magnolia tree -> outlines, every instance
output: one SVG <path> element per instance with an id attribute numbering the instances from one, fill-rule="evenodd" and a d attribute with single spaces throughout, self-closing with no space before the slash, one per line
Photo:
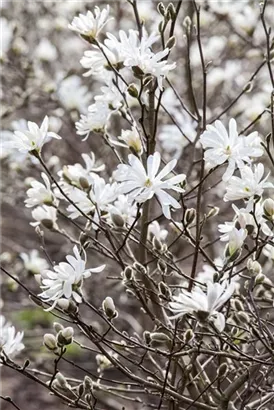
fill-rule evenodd
<path id="1" fill-rule="evenodd" d="M 46 17 L 39 16 L 35 34 L 42 27 L 44 36 L 34 50 L 26 50 L 33 29 L 8 18 L 12 10 L 5 4 L 2 21 L 4 34 L 2 60 L 7 67 L 3 82 L 5 88 L 12 77 L 12 62 L 23 70 L 17 92 L 4 94 L 2 160 L 7 189 L 5 196 L 12 206 L 23 190 L 26 210 L 16 208 L 16 218 L 31 217 L 32 230 L 27 229 L 11 241 L 4 230 L 3 285 L 15 292 L 12 282 L 17 285 L 19 308 L 31 304 L 54 318 L 51 328 L 42 327 L 39 344 L 44 346 L 40 360 L 32 356 L 27 330 L 18 321 L 16 328 L 1 316 L 1 361 L 3 372 L 8 368 L 41 385 L 69 407 L 80 409 L 141 409 L 268 410 L 274 405 L 274 367 L 273 296 L 272 265 L 274 258 L 273 224 L 274 220 L 273 180 L 274 114 L 273 38 L 270 26 L 274 11 L 273 2 L 194 1 L 160 2 L 130 0 L 110 3 L 82 2 L 33 4 L 17 2 L 27 17 L 44 7 Z M 22 409 L 16 398 L 2 395 L 5 404 Z M 5 293 L 3 311 L 13 310 L 14 303 Z M 72 360 L 69 352 L 73 344 L 81 352 Z M 28 245 L 28 236 L 34 235 L 33 250 Z M 26 118 L 37 121 L 18 120 L 22 109 Z M 42 89 L 47 96 L 46 104 L 39 94 Z M 39 397 L 34 394 L 32 400 L 39 406 Z M 33 110 L 35 95 L 40 102 Z M 23 174 L 25 184 L 17 184 Z"/>

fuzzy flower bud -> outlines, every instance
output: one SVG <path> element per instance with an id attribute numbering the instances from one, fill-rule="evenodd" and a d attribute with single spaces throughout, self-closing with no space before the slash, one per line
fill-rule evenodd
<path id="1" fill-rule="evenodd" d="M 121 228 L 124 226 L 124 222 L 125 222 L 123 217 L 120 215 L 115 213 L 111 213 L 111 219 L 113 223 L 116 227 Z"/>
<path id="2" fill-rule="evenodd" d="M 152 342 L 165 343 L 169 341 L 170 341 L 170 337 L 166 334 L 161 332 L 152 332 L 154 333 L 150 333 L 151 340 Z"/>
<path id="3" fill-rule="evenodd" d="M 57 342 L 56 337 L 52 334 L 46 333 L 43 338 L 43 342 L 45 346 L 48 350 L 53 351 L 57 350 Z"/>
<path id="4" fill-rule="evenodd" d="M 129 85 L 127 91 L 130 96 L 134 98 L 137 98 L 139 93 L 137 88 L 135 84 L 134 85 L 133 83 Z"/>
<path id="5" fill-rule="evenodd" d="M 158 285 L 158 287 L 160 295 L 161 295 L 165 298 L 169 300 L 171 300 L 172 294 L 170 289 L 164 282 L 160 282 Z"/>
<path id="6" fill-rule="evenodd" d="M 193 329 L 188 329 L 184 334 L 184 340 L 186 344 L 190 343 L 193 339 L 194 338 L 194 334 L 192 330 Z"/>
<path id="7" fill-rule="evenodd" d="M 110 297 L 106 297 L 102 303 L 102 307 L 105 314 L 110 321 L 118 316 L 118 312 L 116 311 L 114 302 L 112 298 Z"/>
<path id="8" fill-rule="evenodd" d="M 135 262 L 133 265 L 133 268 L 138 272 L 144 275 L 148 272 L 147 271 L 145 267 L 141 264 L 139 262 Z"/>
<path id="9" fill-rule="evenodd" d="M 255 261 L 250 258 L 249 258 L 247 262 L 247 268 L 251 275 L 254 276 L 262 273 L 262 268 L 259 262 Z"/>
<path id="10" fill-rule="evenodd" d="M 151 333 L 148 331 L 144 331 L 143 336 L 144 340 L 147 345 L 150 345 L 151 341 Z"/>
<path id="11" fill-rule="evenodd" d="M 73 340 L 74 330 L 72 327 L 67 327 L 60 331 L 57 336 L 57 342 L 60 347 L 71 344 Z"/>
<path id="12" fill-rule="evenodd" d="M 265 200 L 263 204 L 264 216 L 265 214 L 266 218 L 270 220 L 270 221 L 274 221 L 274 200 L 270 198 L 269 198 Z"/>
<path id="13" fill-rule="evenodd" d="M 186 210 L 184 217 L 185 223 L 188 226 L 189 225 L 195 220 L 196 216 L 196 210 L 194 208 L 190 208 Z"/>
<path id="14" fill-rule="evenodd" d="M 228 367 L 226 363 L 222 363 L 217 370 L 218 377 L 225 377 L 228 371 Z"/>

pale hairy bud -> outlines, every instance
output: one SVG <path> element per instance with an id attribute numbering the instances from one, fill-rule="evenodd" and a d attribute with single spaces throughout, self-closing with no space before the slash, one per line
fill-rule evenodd
<path id="1" fill-rule="evenodd" d="M 161 251 L 162 249 L 162 244 L 160 240 L 154 236 L 152 240 L 153 248 L 157 250 L 157 251 Z"/>
<path id="2" fill-rule="evenodd" d="M 139 262 L 135 262 L 133 265 L 133 268 L 140 273 L 144 275 L 148 272 L 147 271 L 145 267 L 141 264 Z"/>
<path id="3" fill-rule="evenodd" d="M 219 210 L 221 210 L 217 207 L 213 207 L 208 213 L 207 216 L 207 218 L 210 218 L 215 216 L 219 214 Z"/>
<path id="4" fill-rule="evenodd" d="M 166 334 L 161 332 L 152 332 L 154 333 L 150 333 L 151 340 L 152 342 L 165 343 L 169 341 L 170 341 L 170 337 Z"/>
<path id="5" fill-rule="evenodd" d="M 67 327 L 60 331 L 57 336 L 57 342 L 60 347 L 71 344 L 73 340 L 74 330 L 72 327 Z"/>
<path id="6" fill-rule="evenodd" d="M 175 36 L 173 36 L 169 38 L 166 44 L 165 43 L 166 48 L 172 49 L 175 45 L 176 44 L 176 40 Z"/>
<path id="7" fill-rule="evenodd" d="M 157 9 L 159 13 L 163 16 L 165 16 L 166 10 L 164 5 L 161 1 L 157 6 Z"/>
<path id="8" fill-rule="evenodd" d="M 192 329 L 189 329 L 185 332 L 183 337 L 186 344 L 190 343 L 193 340 L 194 336 L 194 331 L 193 333 Z"/>
<path id="9" fill-rule="evenodd" d="M 79 181 L 81 188 L 83 188 L 85 190 L 89 190 L 90 186 L 90 185 L 87 179 L 81 176 L 79 179 Z"/>
<path id="10" fill-rule="evenodd" d="M 185 28 L 187 33 L 189 34 L 191 29 L 192 23 L 191 18 L 188 16 L 187 15 L 183 21 L 183 25 Z"/>
<path id="11" fill-rule="evenodd" d="M 237 315 L 240 321 L 241 322 L 245 324 L 248 324 L 250 322 L 250 318 L 248 314 L 246 312 L 242 311 L 241 311 L 237 313 Z"/>
<path id="12" fill-rule="evenodd" d="M 138 66 L 133 66 L 132 69 L 133 73 L 136 78 L 141 79 L 143 77 L 144 73 L 140 67 Z"/>
<path id="13" fill-rule="evenodd" d="M 150 345 L 151 341 L 151 333 L 148 331 L 144 331 L 143 333 L 143 337 L 146 344 L 149 345 Z"/>
<path id="14" fill-rule="evenodd" d="M 42 225 L 46 228 L 50 230 L 52 230 L 54 225 L 52 220 L 50 219 L 44 219 L 42 220 L 41 221 Z"/>
<path id="15" fill-rule="evenodd" d="M 173 3 L 169 3 L 169 5 L 168 5 L 166 10 L 166 14 L 169 13 L 172 20 L 175 20 L 176 16 L 176 11 L 174 6 Z"/>
<path id="16" fill-rule="evenodd" d="M 69 313 L 73 313 L 74 314 L 78 312 L 78 308 L 76 304 L 73 300 L 68 300 L 64 298 L 60 299 L 59 298 L 58 303 L 57 303 L 60 308 Z"/>
<path id="17" fill-rule="evenodd" d="M 69 389 L 70 389 L 70 385 L 67 382 L 65 378 L 62 373 L 58 372 L 55 377 L 56 382 L 58 387 L 59 387 L 66 390 Z"/>
<path id="18" fill-rule="evenodd" d="M 189 225 L 195 220 L 196 216 L 196 210 L 194 208 L 190 208 L 185 211 L 184 219 L 185 221 L 186 226 L 187 225 Z"/>
<path id="19" fill-rule="evenodd" d="M 77 388 L 78 396 L 78 397 L 82 397 L 82 396 L 84 392 L 84 386 L 82 382 Z"/>
<path id="20" fill-rule="evenodd" d="M 225 377 L 228 371 L 228 365 L 226 363 L 222 363 L 217 370 L 217 373 L 218 377 Z"/>
<path id="21" fill-rule="evenodd" d="M 235 310 L 240 311 L 244 311 L 244 307 L 242 303 L 242 302 L 237 299 L 235 299 L 231 302 L 233 302 Z"/>
<path id="22" fill-rule="evenodd" d="M 134 279 L 134 274 L 133 269 L 129 266 L 128 265 L 122 273 L 122 275 L 126 281 L 130 281 Z"/>
<path id="23" fill-rule="evenodd" d="M 253 81 L 249 82 L 243 87 L 243 91 L 245 91 L 247 93 L 251 92 L 253 88 L 253 82 L 251 82 Z"/>
<path id="24" fill-rule="evenodd" d="M 48 349 L 52 351 L 54 351 L 58 348 L 57 343 L 56 337 L 52 334 L 48 333 L 46 333 L 43 338 L 43 342 L 45 346 Z"/>
<path id="25" fill-rule="evenodd" d="M 124 226 L 124 222 L 125 222 L 123 217 L 121 215 L 113 213 L 111 213 L 111 219 L 113 223 L 116 227 L 121 228 Z"/>
<path id="26" fill-rule="evenodd" d="M 263 207 L 264 213 L 268 220 L 274 221 L 274 200 L 270 198 L 267 198 L 263 203 Z"/>
<path id="27" fill-rule="evenodd" d="M 139 93 L 137 88 L 135 84 L 133 84 L 133 83 L 129 85 L 127 89 L 128 94 L 132 97 L 134 98 L 138 98 Z"/>
<path id="28" fill-rule="evenodd" d="M 157 262 L 157 267 L 160 271 L 161 273 L 165 275 L 167 272 L 167 266 L 165 262 L 161 259 Z"/>
<path id="29" fill-rule="evenodd" d="M 93 382 L 91 378 L 87 376 L 85 376 L 84 381 L 84 389 L 86 394 L 92 392 L 93 386 Z"/>
<path id="30" fill-rule="evenodd" d="M 102 307 L 104 312 L 108 319 L 112 320 L 118 316 L 118 312 L 116 311 L 114 302 L 112 298 L 110 297 L 106 297 L 102 303 Z"/>
<path id="31" fill-rule="evenodd" d="M 264 274 L 260 273 L 256 275 L 255 280 L 255 285 L 258 285 L 264 283 L 264 282 L 266 278 Z"/>
<path id="32" fill-rule="evenodd" d="M 64 329 L 64 326 L 57 322 L 54 322 L 53 325 L 54 330 L 58 333 L 60 331 Z"/>
<path id="33" fill-rule="evenodd" d="M 171 300 L 172 294 L 170 289 L 164 282 L 160 282 L 158 285 L 158 288 L 161 296 L 162 294 L 166 299 Z"/>
<path id="34" fill-rule="evenodd" d="M 262 268 L 259 262 L 257 261 L 255 261 L 250 258 L 249 258 L 247 262 L 247 268 L 251 275 L 254 276 L 262 273 Z"/>
<path id="35" fill-rule="evenodd" d="M 68 310 L 69 306 L 69 300 L 67 299 L 61 298 L 63 299 L 59 299 L 57 303 L 60 308 L 66 311 Z"/>

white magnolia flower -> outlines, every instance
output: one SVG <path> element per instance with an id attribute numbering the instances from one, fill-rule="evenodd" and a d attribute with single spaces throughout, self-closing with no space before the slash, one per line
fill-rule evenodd
<path id="1" fill-rule="evenodd" d="M 12 140 L 8 143 L 7 141 L 6 145 L 12 146 L 13 148 L 17 148 L 20 152 L 40 153 L 43 146 L 51 138 L 61 139 L 60 136 L 53 132 L 48 132 L 49 124 L 49 120 L 47 116 L 43 119 L 40 129 L 36 123 L 28 121 L 28 130 L 15 131 L 12 137 Z"/>
<path id="2" fill-rule="evenodd" d="M 33 226 L 37 226 L 41 223 L 45 226 L 51 227 L 56 227 L 57 225 L 57 209 L 53 207 L 44 205 L 36 208 L 32 211 L 32 217 L 38 222 L 35 222 L 29 223 Z"/>
<path id="3" fill-rule="evenodd" d="M 108 212 L 108 206 L 117 198 L 118 192 L 118 187 L 117 183 L 110 184 L 106 184 L 105 180 L 96 175 L 95 175 L 92 187 L 88 194 L 78 189 L 71 191 L 70 197 L 77 206 L 85 213 L 89 213 L 94 212 L 94 219 L 97 223 L 100 218 L 102 212 Z M 71 213 L 70 216 L 73 220 L 81 215 L 77 209 L 72 205 L 70 205 L 67 210 Z"/>
<path id="4" fill-rule="evenodd" d="M 27 194 L 28 198 L 25 201 L 26 207 L 31 207 L 44 204 L 47 205 L 51 205 L 55 202 L 56 202 L 55 198 L 51 190 L 51 185 L 50 181 L 48 177 L 45 173 L 41 173 L 42 179 L 44 180 L 45 186 L 44 184 L 40 182 L 35 180 L 31 182 L 31 188 L 27 190 Z"/>
<path id="5" fill-rule="evenodd" d="M 165 241 L 166 238 L 168 234 L 168 232 L 166 229 L 162 229 L 161 227 L 157 221 L 153 221 L 153 222 L 149 224 L 148 229 L 148 235 L 152 237 L 154 237 L 160 241 Z"/>
<path id="6" fill-rule="evenodd" d="M 106 69 L 108 69 L 110 64 L 118 70 L 122 65 L 121 57 L 119 51 L 113 46 L 110 41 L 108 46 L 101 44 L 101 51 L 98 47 L 94 46 L 93 50 L 88 50 L 84 52 L 84 55 L 80 61 L 82 67 L 89 70 L 82 75 L 86 76 L 95 75 L 100 75 L 106 72 Z M 104 44 L 108 44 L 108 40 L 106 39 Z"/>
<path id="7" fill-rule="evenodd" d="M 247 165 L 240 169 L 241 177 L 232 176 L 228 182 L 226 189 L 227 191 L 224 197 L 224 201 L 233 201 L 243 199 L 247 199 L 251 202 L 255 196 L 261 196 L 265 188 L 274 188 L 272 183 L 266 181 L 269 175 L 269 174 L 263 179 L 264 171 L 264 164 L 260 163 L 254 166 L 254 171 Z"/>
<path id="8" fill-rule="evenodd" d="M 1 355 L 3 351 L 7 356 L 13 357 L 23 349 L 24 349 L 24 344 L 22 343 L 23 335 L 24 337 L 24 332 L 18 332 L 16 333 L 15 327 L 5 320 L 4 316 L 0 315 L 0 355 Z"/>
<path id="9" fill-rule="evenodd" d="M 101 101 L 97 101 L 97 102 L 88 107 L 88 115 L 81 115 L 80 121 L 76 122 L 77 135 L 86 136 L 84 140 L 88 138 L 90 131 L 100 132 L 104 131 L 106 127 L 108 120 L 112 112 L 109 107 L 108 103 Z"/>
<path id="10" fill-rule="evenodd" d="M 178 296 L 174 296 L 174 302 L 170 302 L 169 305 L 170 310 L 175 314 L 171 319 L 175 319 L 187 314 L 191 314 L 196 313 L 198 318 L 201 317 L 204 319 L 212 320 L 216 328 L 221 332 L 222 332 L 225 326 L 225 317 L 219 310 L 231 297 L 235 289 L 235 285 L 233 282 L 229 284 L 226 280 L 221 283 L 215 283 L 207 282 L 207 291 L 205 294 L 199 286 L 195 286 L 191 292 L 184 290 L 181 291 Z"/>
<path id="11" fill-rule="evenodd" d="M 204 158 L 210 168 L 212 168 L 228 161 L 228 166 L 223 176 L 223 181 L 228 181 L 233 174 L 236 168 L 243 168 L 245 163 L 251 163 L 251 157 L 258 157 L 263 155 L 263 148 L 260 146 L 261 140 L 257 132 L 254 132 L 247 137 L 239 136 L 237 130 L 237 125 L 235 120 L 231 119 L 229 123 L 229 134 L 220 120 L 215 121 L 215 126 L 211 125 L 207 125 L 207 129 L 203 133 L 200 138 L 200 140 L 205 150 Z"/>
<path id="12" fill-rule="evenodd" d="M 100 90 L 101 90 L 102 94 L 95 96 L 94 100 L 95 98 L 96 103 L 101 102 L 105 105 L 107 104 L 112 110 L 117 110 L 122 107 L 122 106 L 124 102 L 123 95 L 121 94 L 125 94 L 127 90 L 127 88 L 126 84 L 121 81 L 123 80 L 118 79 L 117 83 L 117 87 L 114 83 L 113 85 L 112 79 L 106 77 L 105 81 L 106 85 L 102 86 Z"/>
<path id="13" fill-rule="evenodd" d="M 68 110 L 76 110 L 81 113 L 86 112 L 87 108 L 91 101 L 92 96 L 89 92 L 88 87 L 82 84 L 81 78 L 76 75 L 72 75 L 62 80 L 57 90 L 57 96 L 64 107 Z"/>
<path id="14" fill-rule="evenodd" d="M 109 4 L 107 7 L 101 11 L 99 7 L 95 5 L 94 12 L 88 11 L 86 15 L 80 14 L 79 13 L 79 17 L 74 17 L 72 23 L 68 26 L 70 29 L 79 33 L 83 36 L 91 39 L 92 40 L 96 39 L 102 28 L 112 19 L 108 18 L 109 14 Z"/>
<path id="15" fill-rule="evenodd" d="M 143 152 L 143 148 L 141 139 L 138 131 L 136 127 L 132 125 L 131 130 L 122 130 L 121 135 L 122 136 L 118 137 L 120 140 L 124 142 L 126 147 L 127 147 L 134 153 L 135 153 L 140 156 Z"/>
<path id="16" fill-rule="evenodd" d="M 274 246 L 270 244 L 266 244 L 263 249 L 263 254 L 268 258 L 274 262 Z"/>
<path id="17" fill-rule="evenodd" d="M 185 175 L 182 174 L 163 180 L 173 170 L 177 163 L 176 159 L 171 161 L 158 173 L 161 161 L 161 156 L 157 151 L 154 154 L 149 156 L 147 160 L 147 172 L 145 169 L 141 161 L 135 156 L 131 154 L 128 157 L 129 165 L 123 164 L 119 164 L 116 171 L 114 173 L 114 178 L 121 183 L 120 188 L 120 193 L 126 193 L 137 202 L 142 203 L 150 199 L 155 195 L 161 204 L 164 215 L 169 219 L 171 218 L 170 207 L 178 209 L 182 206 L 170 195 L 165 191 L 170 189 L 180 193 L 185 191 L 177 185 L 185 180 Z"/>
<path id="18" fill-rule="evenodd" d="M 60 176 L 60 184 L 65 187 L 65 191 L 71 186 L 81 188 L 80 180 L 87 182 L 90 186 L 93 182 L 95 173 L 102 172 L 105 168 L 105 164 L 97 165 L 95 156 L 93 152 L 91 152 L 90 155 L 86 154 L 81 155 L 84 161 L 85 167 L 81 164 L 77 163 L 73 165 L 68 165 L 63 167 L 63 170 L 59 171 L 58 175 Z"/>
<path id="19" fill-rule="evenodd" d="M 23 261 L 25 269 L 30 272 L 34 274 L 38 274 L 49 267 L 47 261 L 43 258 L 40 257 L 38 251 L 36 250 L 32 250 L 28 253 L 20 253 L 20 256 Z"/>
<path id="20" fill-rule="evenodd" d="M 249 230 L 250 230 L 251 226 L 255 234 L 257 234 L 259 224 L 261 230 L 265 235 L 269 236 L 273 236 L 273 233 L 269 227 L 268 228 L 267 222 L 263 215 L 264 215 L 264 211 L 262 202 L 260 201 L 253 205 L 253 209 L 255 205 L 255 216 L 250 212 L 251 210 L 249 205 L 245 208 L 240 209 L 234 204 L 231 205 L 235 213 L 235 217 L 233 221 L 226 222 L 218 225 L 218 229 L 222 234 L 220 238 L 221 241 L 228 241 L 230 232 L 232 231 L 235 226 Z"/>
<path id="21" fill-rule="evenodd" d="M 0 18 L 1 32 L 1 40 L 0 53 L 0 57 L 1 59 L 5 56 L 9 49 L 13 38 L 13 24 L 3 17 Z"/>
<path id="22" fill-rule="evenodd" d="M 232 227 L 234 228 L 229 232 L 229 237 L 228 244 L 226 249 L 226 253 L 230 258 L 238 252 L 240 251 L 243 245 L 245 238 L 246 240 L 247 233 L 246 229 L 237 229 L 236 227 Z"/>
<path id="23" fill-rule="evenodd" d="M 114 203 L 114 205 L 110 205 L 108 206 L 108 210 L 111 216 L 117 215 L 123 219 L 125 225 L 132 225 L 136 217 L 137 213 L 137 207 L 136 203 L 133 203 L 132 199 L 131 199 L 126 195 L 118 195 L 117 199 Z"/>
<path id="24" fill-rule="evenodd" d="M 43 38 L 38 45 L 35 50 L 35 57 L 41 60 L 41 61 L 45 61 L 52 62 L 56 60 L 58 56 L 57 50 L 55 46 L 46 38 Z"/>
<path id="25" fill-rule="evenodd" d="M 101 272 L 105 268 L 105 264 L 96 268 L 86 269 L 86 257 L 85 253 L 83 260 L 76 245 L 73 249 L 74 256 L 68 255 L 66 258 L 67 262 L 62 262 L 52 268 L 54 270 L 46 270 L 42 275 L 42 282 L 41 289 L 44 291 L 38 295 L 46 302 L 53 302 L 53 304 L 48 310 L 52 310 L 55 306 L 59 299 L 64 297 L 68 299 L 73 298 L 77 303 L 81 303 L 82 299 L 80 293 L 83 280 L 91 276 L 91 273 Z"/>

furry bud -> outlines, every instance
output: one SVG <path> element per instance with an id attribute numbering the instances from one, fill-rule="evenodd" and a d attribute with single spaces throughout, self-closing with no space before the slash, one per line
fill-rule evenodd
<path id="1" fill-rule="evenodd" d="M 118 312 L 116 311 L 114 302 L 112 298 L 110 297 L 106 297 L 103 302 L 102 305 L 103 310 L 108 319 L 111 320 L 117 317 L 118 316 Z"/>

